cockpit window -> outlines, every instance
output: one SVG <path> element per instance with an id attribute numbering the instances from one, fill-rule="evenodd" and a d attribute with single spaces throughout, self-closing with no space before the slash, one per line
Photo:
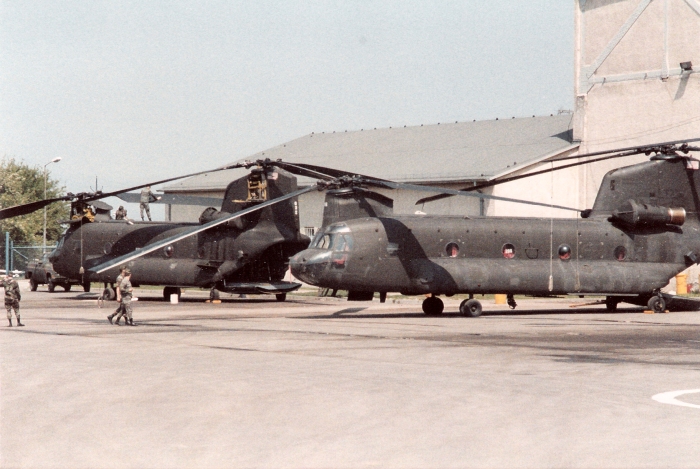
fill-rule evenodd
<path id="1" fill-rule="evenodd" d="M 350 251 L 353 246 L 353 240 L 349 228 L 345 225 L 332 225 L 324 232 L 319 232 L 314 238 L 311 244 L 310 248 L 324 249 L 336 251 Z"/>
<path id="2" fill-rule="evenodd" d="M 331 231 L 331 232 L 317 234 L 313 241 L 311 243 L 311 248 L 322 249 L 326 249 L 334 251 L 352 251 L 353 241 L 352 237 L 348 231 L 344 233 L 342 232 L 335 232 Z"/>

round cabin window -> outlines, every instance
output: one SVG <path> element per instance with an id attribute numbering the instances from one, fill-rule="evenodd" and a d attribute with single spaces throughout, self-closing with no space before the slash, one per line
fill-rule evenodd
<path id="1" fill-rule="evenodd" d="M 446 251 L 447 256 L 450 257 L 454 258 L 458 256 L 459 252 L 459 247 L 456 242 L 451 242 L 447 244 L 445 249 Z"/>
<path id="2" fill-rule="evenodd" d="M 166 246 L 163 250 L 165 256 L 169 258 L 172 257 L 173 253 L 174 253 L 174 249 L 172 245 L 168 245 L 170 246 Z"/>
<path id="3" fill-rule="evenodd" d="M 515 257 L 515 248 L 513 244 L 508 243 L 503 245 L 502 249 L 502 253 L 503 257 L 507 259 L 511 259 Z"/>
<path id="4" fill-rule="evenodd" d="M 562 260 L 567 260 L 571 259 L 572 252 L 571 247 L 567 244 L 563 244 L 559 246 L 558 251 L 559 258 Z"/>
<path id="5" fill-rule="evenodd" d="M 623 246 L 619 246 L 615 248 L 614 252 L 614 256 L 616 260 L 621 261 L 625 260 L 626 256 L 626 248 Z"/>
<path id="6" fill-rule="evenodd" d="M 103 253 L 106 254 L 110 254 L 112 247 L 112 243 L 108 242 L 104 245 L 103 249 Z"/>

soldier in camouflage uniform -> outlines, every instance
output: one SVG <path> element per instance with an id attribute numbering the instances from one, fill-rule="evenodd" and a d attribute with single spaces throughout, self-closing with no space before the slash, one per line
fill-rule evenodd
<path id="1" fill-rule="evenodd" d="M 133 290 L 132 285 L 130 281 L 131 277 L 131 272 L 127 268 L 124 272 L 123 278 L 120 285 L 121 298 L 124 312 L 126 316 L 125 320 L 127 325 L 134 326 L 132 312 L 131 302 L 133 294 Z"/>
<path id="2" fill-rule="evenodd" d="M 5 291 L 5 305 L 7 313 L 7 317 L 9 322 L 9 327 L 12 327 L 12 312 L 13 308 L 16 317 L 18 326 L 25 326 L 21 323 L 20 316 L 20 305 L 21 295 L 19 286 L 17 281 L 8 273 L 2 283 Z"/>
<path id="3" fill-rule="evenodd" d="M 127 218 L 127 212 L 124 208 L 123 206 L 119 206 L 115 214 L 115 219 L 119 220 L 123 220 Z"/>
<path id="4" fill-rule="evenodd" d="M 113 319 L 116 315 L 116 324 L 119 325 L 119 321 L 125 314 L 121 300 L 120 287 L 121 282 L 123 278 L 124 271 L 126 270 L 126 266 L 122 266 L 120 269 L 120 273 L 116 279 L 115 286 L 116 284 L 116 299 L 118 303 L 117 309 L 112 314 L 107 316 L 108 321 L 113 325 Z M 126 317 L 125 322 L 126 324 Z"/>
<path id="5" fill-rule="evenodd" d="M 162 199 L 154 195 L 151 191 L 150 185 L 142 189 L 140 196 L 140 215 L 143 222 L 144 218 L 144 209 L 148 217 L 149 221 L 151 221 L 150 208 L 149 204 L 154 201 Z"/>

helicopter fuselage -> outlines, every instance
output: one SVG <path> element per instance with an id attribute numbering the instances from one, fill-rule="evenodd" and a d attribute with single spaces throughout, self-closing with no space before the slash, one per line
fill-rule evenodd
<path id="1" fill-rule="evenodd" d="M 207 287 L 238 281 L 256 282 L 280 280 L 284 276 L 288 257 L 308 245 L 308 237 L 276 225 L 273 221 L 262 219 L 252 227 L 241 229 L 229 226 L 218 227 L 181 240 L 127 263 L 132 272 L 132 282 L 138 285 L 161 285 Z M 61 239 L 51 258 L 56 271 L 67 277 L 80 279 L 82 275 L 88 275 L 87 281 L 113 283 L 119 271 L 114 268 L 101 274 L 87 273 L 90 268 L 158 241 L 175 235 L 196 225 L 195 223 L 144 222 L 128 222 L 120 220 L 73 224 Z"/>
<path id="2" fill-rule="evenodd" d="M 541 295 L 560 294 L 646 294 L 665 286 L 669 278 L 691 265 L 683 254 L 700 251 L 699 225 L 697 218 L 688 220 L 683 227 L 668 225 L 628 230 L 603 218 L 574 219 L 420 216 L 396 216 L 389 218 L 366 217 L 331 224 L 316 236 L 308 249 L 297 254 L 290 261 L 293 275 L 305 282 L 322 287 L 362 292 L 398 292 L 411 295 L 421 294 L 500 293 Z"/>

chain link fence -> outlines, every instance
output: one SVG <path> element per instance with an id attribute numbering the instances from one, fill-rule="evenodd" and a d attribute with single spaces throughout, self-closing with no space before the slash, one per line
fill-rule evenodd
<path id="1" fill-rule="evenodd" d="M 35 246 L 28 246 L 15 245 L 9 237 L 3 236 L 0 240 L 0 266 L 3 270 L 18 271 L 22 271 L 26 270 L 27 264 L 34 260 L 41 259 L 44 252 L 49 253 L 57 246 L 47 246 L 45 252 L 41 245 Z"/>

